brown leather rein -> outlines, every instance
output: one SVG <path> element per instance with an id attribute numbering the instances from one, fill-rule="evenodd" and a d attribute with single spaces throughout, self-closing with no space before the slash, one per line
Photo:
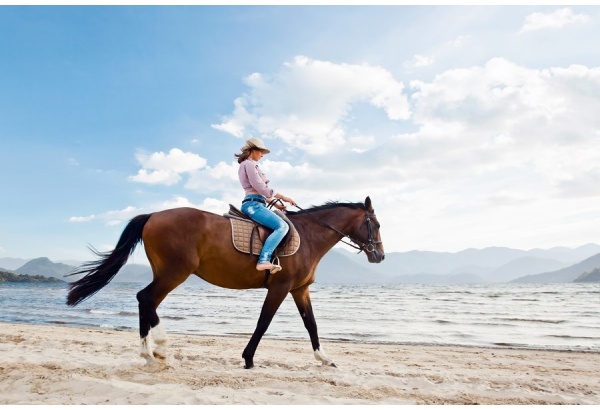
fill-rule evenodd
<path id="1" fill-rule="evenodd" d="M 363 251 L 366 253 L 370 253 L 375 252 L 375 245 L 382 243 L 382 241 L 374 241 L 373 236 L 373 229 L 371 217 L 376 215 L 365 209 L 365 219 L 352 235 L 345 234 L 336 228 L 318 218 L 308 211 L 297 205 L 295 207 L 309 215 L 323 226 L 334 231 L 342 236 L 341 242 L 347 245 L 359 250 L 358 254 Z M 365 223 L 367 224 L 368 234 L 368 243 L 366 244 L 352 237 Z M 273 207 L 276 202 L 284 203 L 280 199 L 276 199 L 269 204 L 269 207 Z M 351 242 L 344 241 L 345 238 L 351 241 Z"/>

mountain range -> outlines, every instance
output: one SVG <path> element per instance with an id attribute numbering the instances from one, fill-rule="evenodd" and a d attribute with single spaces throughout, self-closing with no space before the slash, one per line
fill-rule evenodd
<path id="1" fill-rule="evenodd" d="M 587 273 L 587 281 L 594 281 L 598 274 L 590 275 L 594 270 L 600 268 L 600 245 L 588 244 L 577 248 L 560 247 L 548 249 L 534 249 L 526 251 L 508 248 L 493 247 L 481 249 L 469 249 L 454 253 L 423 251 L 395 252 L 387 253 L 385 261 L 379 264 L 369 264 L 364 254 L 356 254 L 341 248 L 334 248 L 322 259 L 317 269 L 317 283 L 363 284 L 370 283 L 390 284 L 401 283 L 449 284 L 480 283 L 505 283 L 509 282 L 530 283 L 572 282 Z M 64 277 L 82 263 L 75 261 L 53 262 L 45 257 L 33 259 L 0 258 L 0 268 L 22 274 L 50 276 L 69 281 L 77 277 Z M 148 265 L 128 263 L 114 279 L 120 282 L 151 282 L 152 274 Z"/>

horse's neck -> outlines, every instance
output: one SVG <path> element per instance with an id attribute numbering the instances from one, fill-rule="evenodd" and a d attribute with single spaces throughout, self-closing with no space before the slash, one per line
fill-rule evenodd
<path id="1" fill-rule="evenodd" d="M 310 241 L 318 242 L 320 246 L 323 246 L 327 251 L 340 241 L 341 237 L 339 231 L 345 235 L 349 235 L 353 222 L 352 210 L 341 207 L 339 208 L 332 208 L 325 210 L 315 211 L 303 214 L 302 223 L 305 233 Z"/>

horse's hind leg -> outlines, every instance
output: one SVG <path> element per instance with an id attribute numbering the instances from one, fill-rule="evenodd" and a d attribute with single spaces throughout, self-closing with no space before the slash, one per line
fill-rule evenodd
<path id="1" fill-rule="evenodd" d="M 337 367 L 333 361 L 326 356 L 321 348 L 317 330 L 317 326 L 312 307 L 308 285 L 301 288 L 291 291 L 294 300 L 310 337 L 314 355 L 317 360 L 321 361 L 323 365 Z"/>
<path id="2" fill-rule="evenodd" d="M 169 280 L 156 277 L 153 282 L 137 294 L 137 299 L 139 304 L 140 340 L 141 338 L 140 356 L 151 362 L 154 358 L 161 359 L 166 359 L 167 337 L 156 310 L 166 295 L 186 279 L 188 275 L 175 281 L 172 276 Z M 149 335 L 151 332 L 154 345 L 154 350 L 150 344 Z"/>

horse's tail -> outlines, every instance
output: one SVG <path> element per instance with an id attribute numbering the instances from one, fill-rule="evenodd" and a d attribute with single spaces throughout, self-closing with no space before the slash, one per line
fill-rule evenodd
<path id="1" fill-rule="evenodd" d="M 93 249 L 91 250 L 101 258 L 96 261 L 86 263 L 76 270 L 66 276 L 85 274 L 85 276 L 76 281 L 69 284 L 69 292 L 67 298 L 66 304 L 70 306 L 74 306 L 95 294 L 110 282 L 127 261 L 129 257 L 133 252 L 138 243 L 142 241 L 142 236 L 143 228 L 152 214 L 146 214 L 133 217 L 123 231 L 115 248 L 112 252 L 101 253 Z"/>

